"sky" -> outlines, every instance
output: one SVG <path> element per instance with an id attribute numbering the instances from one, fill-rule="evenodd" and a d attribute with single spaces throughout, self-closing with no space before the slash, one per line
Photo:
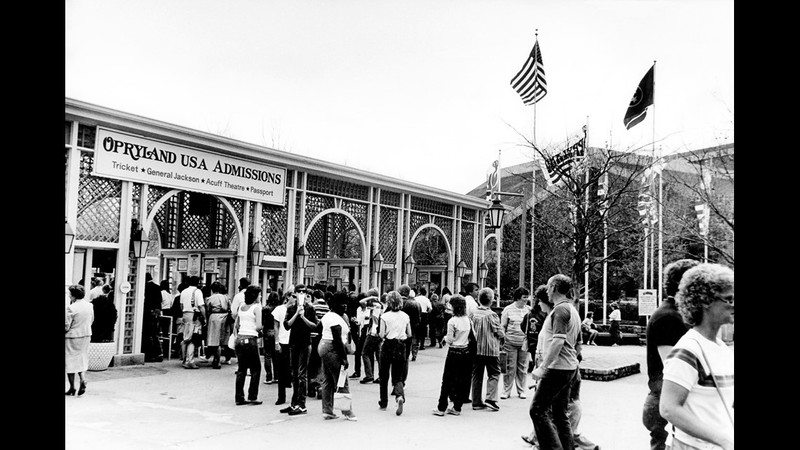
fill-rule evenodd
<path id="1" fill-rule="evenodd" d="M 391 1 L 355 0 L 159 0 L 66 0 L 65 5 L 65 95 L 69 98 L 423 185 L 463 194 L 484 183 L 495 159 L 503 168 L 529 161 L 535 156 L 526 139 L 545 149 L 559 149 L 586 124 L 589 146 L 631 151 L 656 148 L 664 154 L 733 143 L 734 77 L 734 0 L 401 0 Z M 538 34 L 548 92 L 535 106 L 525 105 L 509 83 L 528 57 Z M 626 131 L 622 120 L 637 85 L 655 61 L 655 102 L 641 123 Z"/>

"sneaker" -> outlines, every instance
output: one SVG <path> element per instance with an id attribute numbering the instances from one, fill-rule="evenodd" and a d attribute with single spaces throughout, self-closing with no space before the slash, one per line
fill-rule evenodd
<path id="1" fill-rule="evenodd" d="M 220 363 L 226 365 L 230 365 L 232 364 L 230 359 L 226 359 L 225 361 L 224 361 Z"/>
<path id="2" fill-rule="evenodd" d="M 250 403 L 246 401 L 241 400 L 243 401 L 236 401 L 235 403 L 237 406 L 242 405 L 246 405 Z"/>
<path id="3" fill-rule="evenodd" d="M 449 415 L 460 416 L 461 412 L 452 408 L 448 408 L 445 413 Z"/>
<path id="4" fill-rule="evenodd" d="M 184 363 L 182 366 L 187 369 L 199 369 L 199 366 L 198 366 L 192 362 L 190 363 Z"/>
<path id="5" fill-rule="evenodd" d="M 280 405 L 285 403 L 287 401 L 284 399 L 278 399 L 277 401 L 276 399 L 275 405 Z"/>
<path id="6" fill-rule="evenodd" d="M 247 404 L 248 403 L 254 405 L 259 405 L 263 404 L 263 401 L 255 400 L 248 400 Z"/>
<path id="7" fill-rule="evenodd" d="M 442 411 L 437 408 L 432 410 L 433 415 L 440 416 L 440 417 L 445 415 L 445 411 Z"/>
<path id="8" fill-rule="evenodd" d="M 525 393 L 520 393 L 519 396 L 520 399 L 526 399 L 527 397 Z"/>
<path id="9" fill-rule="evenodd" d="M 307 413 L 307 408 L 303 407 L 296 407 L 294 408 L 287 413 L 291 416 L 305 414 Z"/>
<path id="10" fill-rule="evenodd" d="M 486 400 L 485 403 L 487 408 L 488 408 L 493 411 L 499 411 L 500 408 L 495 401 L 491 400 Z"/>
<path id="11" fill-rule="evenodd" d="M 511 398 L 510 397 L 510 394 L 505 394 L 505 393 L 500 396 L 501 401 L 502 400 Z"/>
<path id="12" fill-rule="evenodd" d="M 366 377 L 360 381 L 360 384 L 366 384 L 374 381 L 375 380 L 371 377 Z"/>
<path id="13" fill-rule="evenodd" d="M 360 378 L 360 374 L 357 372 L 356 372 L 348 377 L 351 379 L 356 379 Z"/>
<path id="14" fill-rule="evenodd" d="M 378 384 L 380 383 L 380 379 L 379 378 L 375 378 L 372 382 L 374 383 L 372 384 Z"/>
<path id="15" fill-rule="evenodd" d="M 483 404 L 473 404 L 472 409 L 475 410 L 483 410 L 487 408 L 487 405 Z"/>
<path id="16" fill-rule="evenodd" d="M 292 405 L 281 409 L 279 412 L 282 413 L 290 413 L 296 408 L 294 407 L 296 406 Z"/>
<path id="17" fill-rule="evenodd" d="M 348 421 L 358 422 L 358 417 L 351 413 L 347 414 L 343 414 L 344 419 Z"/>
<path id="18" fill-rule="evenodd" d="M 397 399 L 397 404 L 396 415 L 399 416 L 403 413 L 404 398 L 400 397 L 398 398 Z"/>
<path id="19" fill-rule="evenodd" d="M 338 415 L 334 414 L 330 414 L 325 413 L 324 412 L 323 417 L 325 420 L 331 420 L 338 419 L 339 417 Z"/>

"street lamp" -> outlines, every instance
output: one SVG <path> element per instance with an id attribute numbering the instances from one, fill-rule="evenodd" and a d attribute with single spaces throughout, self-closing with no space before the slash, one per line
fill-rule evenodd
<path id="1" fill-rule="evenodd" d="M 406 259 L 405 259 L 404 263 L 405 273 L 409 276 L 413 271 L 415 267 L 416 262 L 411 254 L 410 253 Z"/>
<path id="2" fill-rule="evenodd" d="M 295 263 L 298 268 L 304 271 L 308 263 L 308 260 L 310 255 L 308 251 L 305 246 L 306 245 L 301 245 L 298 249 L 295 255 Z"/>
<path id="3" fill-rule="evenodd" d="M 380 252 L 379 252 L 373 257 L 372 266 L 372 271 L 375 273 L 379 273 L 383 270 L 384 259 Z"/>
<path id="4" fill-rule="evenodd" d="M 75 234 L 65 217 L 65 254 L 70 254 L 72 246 L 74 240 Z"/>
<path id="5" fill-rule="evenodd" d="M 490 227 L 495 229 L 501 227 L 503 218 L 505 213 L 505 209 L 498 198 L 492 200 L 492 205 L 488 208 L 489 222 Z"/>
<path id="6" fill-rule="evenodd" d="M 263 244 L 258 240 L 253 243 L 253 244 L 250 250 L 251 262 L 252 265 L 257 267 L 260 266 L 264 256 L 266 254 L 266 250 Z"/>
<path id="7" fill-rule="evenodd" d="M 467 267 L 466 263 L 462 260 L 457 264 L 456 269 L 456 275 L 459 279 L 463 277 L 466 271 Z"/>
<path id="8" fill-rule="evenodd" d="M 480 266 L 479 264 L 478 272 L 481 285 L 483 285 L 485 279 L 486 279 L 488 272 L 488 267 L 485 262 L 481 262 Z"/>
<path id="9" fill-rule="evenodd" d="M 138 259 L 146 256 L 146 252 L 149 242 L 149 241 L 143 232 L 143 229 L 139 226 L 132 234 L 132 241 L 134 257 Z"/>

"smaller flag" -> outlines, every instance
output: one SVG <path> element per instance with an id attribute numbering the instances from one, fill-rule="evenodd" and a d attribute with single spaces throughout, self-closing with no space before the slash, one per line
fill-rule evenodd
<path id="1" fill-rule="evenodd" d="M 512 87 L 520 96 L 525 105 L 533 105 L 543 98 L 547 92 L 547 87 L 545 77 L 545 72 L 543 66 L 542 57 L 537 39 L 531 52 L 520 71 L 513 78 L 510 83 Z"/>
<path id="2" fill-rule="evenodd" d="M 601 215 L 605 213 L 608 209 L 607 191 L 608 177 L 607 171 L 603 176 L 598 182 L 598 188 L 597 192 L 598 200 L 598 204 L 599 210 Z"/>
<path id="3" fill-rule="evenodd" d="M 492 196 L 499 191 L 500 186 L 499 171 L 499 160 L 495 160 L 492 164 L 494 169 L 492 173 L 487 174 L 486 189 L 486 195 L 488 200 Z"/>
<path id="4" fill-rule="evenodd" d="M 706 203 L 695 205 L 695 208 L 697 214 L 699 229 L 701 236 L 705 237 L 708 235 L 710 218 L 710 214 L 709 205 Z"/>
<path id="5" fill-rule="evenodd" d="M 585 141 L 585 136 L 575 143 L 569 146 L 564 150 L 552 156 L 545 158 L 543 162 L 545 175 L 550 186 L 552 186 L 559 182 L 565 175 L 569 175 L 576 165 L 582 162 L 585 158 L 585 150 L 586 152 Z"/>
<path id="6" fill-rule="evenodd" d="M 642 79 L 636 89 L 631 99 L 624 118 L 624 124 L 628 130 L 646 118 L 646 108 L 654 103 L 654 75 L 655 63 Z"/>

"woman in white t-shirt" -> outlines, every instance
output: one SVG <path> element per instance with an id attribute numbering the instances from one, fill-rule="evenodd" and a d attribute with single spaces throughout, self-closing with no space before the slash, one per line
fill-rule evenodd
<path id="1" fill-rule="evenodd" d="M 666 440 L 672 450 L 697 449 L 734 449 L 734 360 L 733 351 L 718 337 L 721 326 L 734 321 L 734 271 L 722 265 L 704 263 L 691 268 L 683 274 L 675 299 L 677 306 L 685 322 L 692 326 L 675 345 L 666 358 L 663 371 L 663 384 L 659 407 L 660 414 L 674 426 L 674 433 Z"/>
<path id="2" fill-rule="evenodd" d="M 249 285 L 244 292 L 244 302 L 240 305 L 234 324 L 234 330 L 236 337 L 235 349 L 238 365 L 235 382 L 235 405 L 256 404 L 264 403 L 257 399 L 258 395 L 261 369 L 261 363 L 258 345 L 259 335 L 263 330 L 261 307 L 258 300 L 262 289 L 256 285 Z M 247 400 L 245 400 L 244 385 L 248 370 L 250 371 L 251 377 L 249 385 Z"/>
<path id="3" fill-rule="evenodd" d="M 383 341 L 381 349 L 379 369 L 380 389 L 379 408 L 384 411 L 388 405 L 388 387 L 390 373 L 393 387 L 392 391 L 397 405 L 396 415 L 401 415 L 405 401 L 404 380 L 406 367 L 408 363 L 406 353 L 406 340 L 412 338 L 412 333 L 409 316 L 401 310 L 403 303 L 403 297 L 396 291 L 392 291 L 387 294 L 387 310 L 381 315 L 379 333 Z"/>
<path id="4" fill-rule="evenodd" d="M 350 332 L 348 323 L 343 317 L 346 310 L 348 298 L 347 292 L 335 292 L 328 302 L 330 310 L 320 318 L 321 326 L 321 338 L 317 348 L 322 364 L 322 379 L 320 387 L 321 394 L 323 418 L 327 420 L 339 418 L 334 412 L 334 395 L 342 366 L 346 369 L 349 367 L 346 348 Z M 346 420 L 357 421 L 357 418 L 351 409 L 341 411 Z M 349 393 L 349 386 L 345 371 L 344 375 L 344 387 L 338 392 Z"/>
<path id="5" fill-rule="evenodd" d="M 468 390 L 471 380 L 472 359 L 468 347 L 469 336 L 471 328 L 471 322 L 466 313 L 466 302 L 463 296 L 456 295 L 450 297 L 450 303 L 453 308 L 453 315 L 447 323 L 447 330 L 443 340 L 450 347 L 445 360 L 439 399 L 437 406 L 433 411 L 433 415 L 442 416 L 446 414 L 460 416 L 463 400 L 460 394 Z M 448 400 L 452 405 L 448 407 Z"/>

